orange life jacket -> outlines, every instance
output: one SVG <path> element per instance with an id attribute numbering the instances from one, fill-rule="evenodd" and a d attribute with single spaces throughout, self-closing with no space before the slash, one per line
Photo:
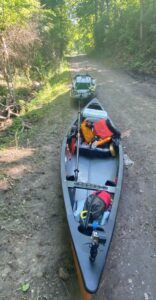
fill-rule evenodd
<path id="1" fill-rule="evenodd" d="M 95 135 L 91 128 L 90 129 L 87 125 L 87 123 L 85 119 L 81 124 L 81 131 L 85 140 L 85 142 L 89 144 L 93 139 Z"/>
<path id="2" fill-rule="evenodd" d="M 101 120 L 95 121 L 94 124 L 94 129 L 95 135 L 96 135 L 101 138 L 104 139 L 108 137 L 111 137 L 113 134 L 113 132 L 109 129 L 107 125 L 106 120 L 102 119 Z"/>

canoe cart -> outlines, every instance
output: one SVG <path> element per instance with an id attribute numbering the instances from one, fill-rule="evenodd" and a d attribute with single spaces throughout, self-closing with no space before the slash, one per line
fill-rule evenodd
<path id="1" fill-rule="evenodd" d="M 96 80 L 93 78 L 88 74 L 84 74 L 82 75 L 77 75 L 73 78 L 72 82 L 71 95 L 72 98 L 80 100 L 87 99 L 93 99 L 91 98 L 95 97 L 96 89 Z"/>

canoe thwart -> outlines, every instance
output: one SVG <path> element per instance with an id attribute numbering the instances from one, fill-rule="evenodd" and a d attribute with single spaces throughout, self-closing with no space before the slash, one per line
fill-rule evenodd
<path id="1" fill-rule="evenodd" d="M 72 181 L 68 180 L 67 183 L 68 184 L 68 188 L 77 188 L 81 189 L 94 190 L 104 190 L 114 194 L 116 189 L 117 188 L 113 186 L 109 186 L 103 185 L 103 186 L 95 184 L 90 183 L 80 182 Z"/>

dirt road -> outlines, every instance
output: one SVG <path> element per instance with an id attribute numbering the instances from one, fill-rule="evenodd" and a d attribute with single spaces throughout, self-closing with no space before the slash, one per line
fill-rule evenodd
<path id="1" fill-rule="evenodd" d="M 69 299 L 81 300 L 80 296 L 70 248 L 59 178 L 60 142 L 77 109 L 68 99 L 69 93 L 60 98 L 47 107 L 49 113 L 41 126 L 40 131 L 34 140 L 22 149 L 10 149 L 5 153 L 1 153 L 0 160 L 1 168 L 8 177 L 14 180 L 10 189 L 4 187 L 0 187 L 1 206 L 0 259 L 0 300 L 65 300 Z M 135 164 L 125 168 L 122 195 L 119 207 L 116 226 L 105 269 L 98 293 L 93 298 L 97 300 L 156 300 L 156 294 L 156 169 L 156 135 L 155 130 L 156 116 L 156 86 L 154 82 L 144 81 L 140 78 L 134 78 L 122 71 L 110 69 L 99 62 L 80 56 L 71 59 L 71 74 L 81 73 L 87 71 L 97 79 L 97 93 L 99 99 L 112 118 L 115 124 L 123 132 L 128 130 L 129 136 L 123 139 L 124 150 Z M 29 290 L 24 293 L 20 288 L 20 283 L 29 283 Z"/>

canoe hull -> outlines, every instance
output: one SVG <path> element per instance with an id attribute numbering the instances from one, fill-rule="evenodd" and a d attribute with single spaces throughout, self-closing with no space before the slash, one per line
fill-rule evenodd
<path id="1" fill-rule="evenodd" d="M 122 184 L 123 172 L 123 152 L 121 143 L 119 143 L 118 149 L 118 153 L 116 157 L 107 156 L 101 157 L 98 152 L 95 156 L 86 155 L 86 153 L 80 153 L 79 162 L 79 173 L 78 173 L 80 185 L 79 187 L 70 185 L 67 179 L 67 173 L 71 175 L 73 173 L 76 161 L 76 155 L 74 156 L 67 162 L 66 152 L 67 136 L 65 136 L 62 146 L 61 159 L 61 177 L 63 194 L 66 213 L 74 255 L 79 271 L 79 275 L 82 279 L 84 289 L 87 294 L 93 294 L 97 291 L 104 268 L 113 233 L 120 196 Z M 91 241 L 91 235 L 89 232 L 84 234 L 81 230 L 80 226 L 79 217 L 81 210 L 83 210 L 83 201 L 80 201 L 87 197 L 88 193 L 91 193 L 96 190 L 100 186 L 102 187 L 104 183 L 111 181 L 111 180 L 115 180 L 115 188 L 108 185 L 104 186 L 111 194 L 113 198 L 113 203 L 108 223 L 103 226 L 99 225 L 99 232 L 107 236 L 104 245 L 100 243 L 98 250 L 98 254 L 95 261 L 91 262 L 89 258 Z M 103 108 L 96 98 L 88 103 L 87 107 L 94 109 L 104 110 Z M 90 184 L 89 188 L 86 188 L 86 185 L 83 186 L 82 182 L 89 182 Z M 74 208 L 75 202 L 77 202 L 77 209 Z"/>

